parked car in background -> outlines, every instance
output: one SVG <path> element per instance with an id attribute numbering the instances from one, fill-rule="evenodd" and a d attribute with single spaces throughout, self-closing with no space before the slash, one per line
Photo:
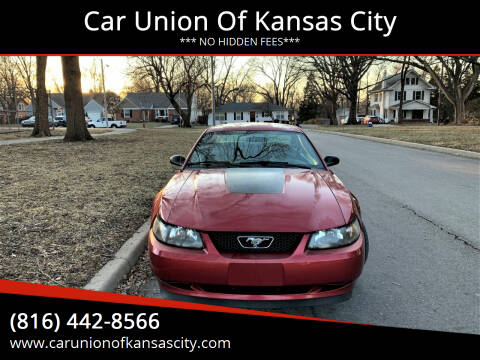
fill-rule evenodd
<path id="1" fill-rule="evenodd" d="M 356 119 L 357 121 L 357 123 L 361 124 L 363 123 L 363 119 L 366 117 L 363 115 L 357 115 Z"/>
<path id="2" fill-rule="evenodd" d="M 101 117 L 96 120 L 89 120 L 87 123 L 87 127 L 92 128 L 107 128 L 105 127 L 114 128 L 122 128 L 127 126 L 127 122 L 124 120 L 118 120 L 108 119 L 108 121 L 107 122 L 105 118 Z"/>
<path id="3" fill-rule="evenodd" d="M 373 124 L 381 124 L 385 123 L 384 119 L 380 116 L 374 115 L 367 115 L 367 116 L 363 118 L 363 124 L 367 124 L 370 122 Z"/>
<path id="4" fill-rule="evenodd" d="M 172 115 L 172 117 L 171 124 L 175 125 L 179 125 L 180 127 L 180 116 L 178 115 Z"/>
<path id="5" fill-rule="evenodd" d="M 55 119 L 55 126 L 61 126 L 66 127 L 66 117 L 64 116 L 57 116 Z"/>
<path id="6" fill-rule="evenodd" d="M 25 120 L 21 121 L 21 123 L 20 123 L 22 127 L 34 127 L 35 123 L 35 116 L 33 116 Z M 50 126 L 54 125 L 54 121 L 51 116 L 49 116 L 48 121 Z"/>

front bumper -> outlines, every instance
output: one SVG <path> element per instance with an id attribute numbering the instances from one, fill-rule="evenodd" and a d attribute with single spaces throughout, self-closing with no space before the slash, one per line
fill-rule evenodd
<path id="1" fill-rule="evenodd" d="M 230 254 L 218 252 L 207 234 L 201 233 L 206 248 L 198 250 L 178 248 L 158 242 L 150 229 L 148 237 L 149 249 L 152 270 L 159 280 L 160 286 L 170 293 L 186 296 L 228 300 L 271 301 L 298 300 L 315 299 L 340 296 L 351 292 L 354 280 L 360 275 L 364 262 L 364 242 L 363 233 L 355 243 L 342 248 L 323 250 L 307 250 L 306 246 L 310 235 L 305 233 L 297 248 L 292 254 Z"/>

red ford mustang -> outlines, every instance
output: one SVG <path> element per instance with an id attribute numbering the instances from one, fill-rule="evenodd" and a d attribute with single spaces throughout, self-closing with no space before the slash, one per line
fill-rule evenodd
<path id="1" fill-rule="evenodd" d="M 288 125 L 259 123 L 241 123 L 211 127 L 202 134 L 187 157 L 174 154 L 169 162 L 182 167 L 154 199 L 148 240 L 151 266 L 167 298 L 191 300 L 200 297 L 211 303 L 232 304 L 276 304 L 285 303 L 298 305 L 345 300 L 350 297 L 354 281 L 360 275 L 368 253 L 368 240 L 357 199 L 327 167 L 340 163 L 333 155 L 322 158 L 310 140 L 300 128 Z"/>

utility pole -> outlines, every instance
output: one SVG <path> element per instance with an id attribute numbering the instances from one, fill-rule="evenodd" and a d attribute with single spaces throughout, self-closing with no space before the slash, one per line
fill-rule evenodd
<path id="1" fill-rule="evenodd" d="M 50 106 L 50 116 L 52 119 L 52 126 L 54 130 L 55 128 L 55 120 L 53 116 L 53 105 L 51 97 L 51 92 L 49 91 L 48 95 Z M 49 120 L 47 117 L 47 121 Z"/>
<path id="2" fill-rule="evenodd" d="M 101 59 L 101 63 L 102 79 L 103 94 L 104 96 L 103 106 L 104 118 L 106 122 L 106 126 L 108 129 L 108 114 L 106 96 L 105 83 L 104 72 L 104 68 L 103 59 Z"/>
<path id="3" fill-rule="evenodd" d="M 216 124 L 215 115 L 215 94 L 214 75 L 214 58 L 212 55 L 211 59 L 211 63 L 212 79 L 212 86 L 211 84 L 212 90 L 212 124 L 214 125 Z"/>

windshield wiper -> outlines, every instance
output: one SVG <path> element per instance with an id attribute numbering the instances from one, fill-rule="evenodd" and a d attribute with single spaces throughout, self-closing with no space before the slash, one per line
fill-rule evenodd
<path id="1" fill-rule="evenodd" d="M 291 167 L 294 168 L 298 168 L 311 169 L 311 166 L 306 165 L 302 164 L 295 164 L 287 162 L 277 161 L 269 161 L 263 160 L 261 161 L 251 161 L 236 163 L 234 165 L 243 167 L 245 166 L 246 167 L 254 165 L 259 165 L 267 167 L 278 167 L 287 168 Z"/>
<path id="2" fill-rule="evenodd" d="M 230 167 L 234 165 L 230 162 L 226 161 L 201 161 L 197 162 L 190 162 L 186 165 L 189 166 L 197 166 L 216 167 Z"/>

